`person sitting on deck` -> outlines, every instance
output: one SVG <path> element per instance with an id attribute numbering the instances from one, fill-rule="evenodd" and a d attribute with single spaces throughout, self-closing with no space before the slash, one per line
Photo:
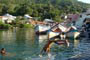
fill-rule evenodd
<path id="1" fill-rule="evenodd" d="M 65 40 L 66 38 L 66 33 L 64 32 L 63 31 L 60 35 L 61 40 Z"/>
<path id="2" fill-rule="evenodd" d="M 5 48 L 2 48 L 0 52 L 2 56 L 3 55 L 6 55 L 6 51 Z"/>

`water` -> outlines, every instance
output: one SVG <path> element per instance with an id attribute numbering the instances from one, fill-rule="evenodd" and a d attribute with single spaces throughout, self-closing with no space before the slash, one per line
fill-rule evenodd
<path id="1" fill-rule="evenodd" d="M 5 56 L 1 56 L 0 54 L 0 60 L 47 60 L 48 58 L 47 54 L 43 55 L 42 59 L 41 57 L 40 59 L 39 54 L 42 48 L 45 44 L 47 40 L 46 36 L 42 35 L 44 36 L 36 36 L 33 29 L 15 29 L 11 30 L 1 30 L 0 33 L 0 49 L 3 48 L 5 48 L 7 52 L 7 55 Z M 70 44 L 70 45 L 69 47 L 63 46 L 59 46 L 55 44 L 53 44 L 53 46 L 51 48 L 51 59 L 49 60 L 67 60 L 68 58 L 77 57 L 83 55 L 88 55 L 88 56 L 90 55 L 89 50 L 90 52 L 90 40 L 83 38 L 82 39 L 76 40 L 69 40 Z"/>

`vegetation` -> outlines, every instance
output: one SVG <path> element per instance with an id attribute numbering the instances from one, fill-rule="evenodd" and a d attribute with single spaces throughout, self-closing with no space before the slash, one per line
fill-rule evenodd
<path id="1" fill-rule="evenodd" d="M 8 29 L 13 27 L 9 24 L 5 24 L 0 21 L 0 29 Z"/>
<path id="2" fill-rule="evenodd" d="M 33 28 L 35 27 L 31 24 L 27 24 L 26 22 L 27 22 L 23 17 L 19 16 L 18 16 L 15 21 L 13 21 L 11 25 L 14 27 L 25 28 Z"/>
<path id="3" fill-rule="evenodd" d="M 28 14 L 33 17 L 40 17 L 40 20 L 42 20 L 46 18 L 52 19 L 58 21 L 62 19 L 59 19 L 62 14 L 75 13 L 79 13 L 86 10 L 90 5 L 88 4 L 83 3 L 79 2 L 76 0 L 0 0 L 0 15 L 5 15 L 3 14 L 7 13 L 18 16 L 23 16 L 24 14 Z"/>
<path id="4" fill-rule="evenodd" d="M 16 27 L 23 28 L 34 28 L 34 26 L 30 24 L 20 24 Z"/>

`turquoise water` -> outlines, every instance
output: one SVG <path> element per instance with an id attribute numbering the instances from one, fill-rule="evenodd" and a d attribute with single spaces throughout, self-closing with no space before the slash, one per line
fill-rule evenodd
<path id="1" fill-rule="evenodd" d="M 0 33 L 0 49 L 3 48 L 5 48 L 7 52 L 7 55 L 5 56 L 0 55 L 0 60 L 46 60 L 48 59 L 47 54 L 44 54 L 42 58 L 39 57 L 39 54 L 42 48 L 45 44 L 47 40 L 47 36 L 41 35 L 43 36 L 36 36 L 33 29 L 15 29 L 11 30 L 1 30 Z M 86 39 L 82 38 L 84 39 L 74 40 L 69 40 L 70 44 L 70 45 L 69 47 L 63 46 L 59 46 L 55 44 L 53 44 L 53 46 L 51 48 L 51 58 L 53 58 L 49 60 L 67 60 L 69 58 L 79 56 L 81 54 L 89 55 L 90 47 L 90 40 Z"/>

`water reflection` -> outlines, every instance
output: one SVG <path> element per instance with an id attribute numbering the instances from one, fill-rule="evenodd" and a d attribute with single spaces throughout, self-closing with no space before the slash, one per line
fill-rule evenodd
<path id="1" fill-rule="evenodd" d="M 76 49 L 79 44 L 79 40 L 76 40 L 75 38 L 74 43 L 74 49 L 75 47 Z"/>
<path id="2" fill-rule="evenodd" d="M 8 60 L 9 57 L 10 58 L 11 58 L 11 55 L 13 60 L 20 59 L 22 59 L 22 57 L 35 55 L 35 52 L 36 54 L 38 50 L 39 52 L 38 48 L 38 44 L 34 37 L 35 37 L 34 32 L 32 29 L 18 29 L 16 30 L 12 30 L 0 31 L 0 49 L 4 47 L 7 51 L 8 53 L 9 51 L 9 56 L 8 59 L 7 56 L 3 57 L 6 59 L 4 60 Z M 4 58 L 0 56 L 0 60 L 2 58 Z"/>
<path id="3" fill-rule="evenodd" d="M 47 35 L 36 35 L 36 36 L 39 41 L 39 43 L 43 43 L 48 40 L 47 37 Z"/>
<path id="4" fill-rule="evenodd" d="M 5 44 L 10 44 L 14 42 L 15 41 L 14 36 L 15 38 L 15 34 L 11 33 L 13 31 L 10 30 L 8 31 L 0 31 L 0 41 L 2 45 Z M 6 43 L 6 41 L 7 41 L 7 42 Z"/>

